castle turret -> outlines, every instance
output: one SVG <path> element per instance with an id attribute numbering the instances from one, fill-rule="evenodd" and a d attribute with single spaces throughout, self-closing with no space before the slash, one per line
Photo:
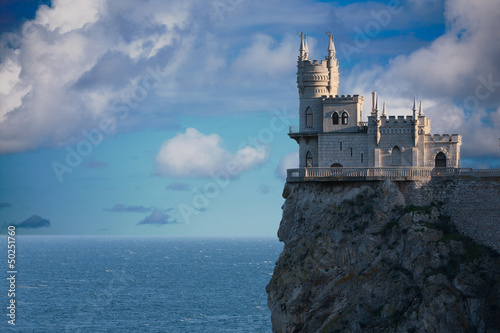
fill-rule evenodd
<path id="1" fill-rule="evenodd" d="M 299 93 L 300 104 L 299 111 L 301 119 L 300 124 L 300 129 L 319 130 L 322 128 L 322 111 L 321 96 L 334 96 L 338 94 L 339 79 L 338 66 L 338 61 L 335 57 L 335 47 L 333 41 L 333 36 L 329 35 L 328 56 L 323 60 L 309 60 L 308 56 L 307 37 L 301 32 L 301 40 L 297 68 L 297 85 Z"/>

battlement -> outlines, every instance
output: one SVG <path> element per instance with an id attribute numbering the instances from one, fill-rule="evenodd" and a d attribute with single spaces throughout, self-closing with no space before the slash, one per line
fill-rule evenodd
<path id="1" fill-rule="evenodd" d="M 396 125 L 397 124 L 398 126 L 405 125 L 413 125 L 413 116 L 409 115 L 407 116 L 380 116 L 379 118 L 380 122 L 380 126 Z M 375 124 L 374 119 L 376 118 L 373 116 L 368 116 L 368 121 L 369 125 L 374 126 Z"/>
<path id="2" fill-rule="evenodd" d="M 338 59 L 337 61 L 334 57 L 333 59 L 315 60 L 309 60 L 311 59 L 305 60 L 299 60 L 299 66 L 297 67 L 301 67 L 307 70 L 307 69 L 311 69 L 315 70 L 319 67 L 321 67 L 325 69 L 327 68 L 329 64 L 332 65 L 338 65 Z"/>
<path id="3" fill-rule="evenodd" d="M 329 68 L 328 67 L 328 60 L 305 60 L 303 61 L 299 61 L 299 66 L 297 67 L 301 68 L 303 73 L 312 72 L 328 72 Z"/>
<path id="4" fill-rule="evenodd" d="M 321 97 L 324 104 L 331 104 L 346 101 L 352 101 L 356 102 L 360 99 L 360 95 L 339 95 L 332 96 L 332 95 L 326 96 L 328 95 L 322 95 Z M 363 99 L 361 96 L 361 100 Z"/>
<path id="5" fill-rule="evenodd" d="M 443 135 L 437 134 L 432 134 L 434 135 L 427 134 L 426 137 L 427 139 L 432 141 L 435 142 L 444 142 L 442 143 L 449 142 L 461 142 L 461 136 L 458 134 L 451 134 L 453 135 L 445 134 L 441 134 Z"/>
<path id="6" fill-rule="evenodd" d="M 380 119 L 382 124 L 393 124 L 400 123 L 398 124 L 404 123 L 411 124 L 413 119 L 413 116 L 409 115 L 408 116 L 400 115 L 398 116 L 391 116 L 387 117 L 385 116 L 381 116 Z"/>

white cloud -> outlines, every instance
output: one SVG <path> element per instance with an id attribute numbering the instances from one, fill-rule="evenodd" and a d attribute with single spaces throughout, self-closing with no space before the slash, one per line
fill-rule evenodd
<path id="1" fill-rule="evenodd" d="M 240 55 L 232 64 L 234 71 L 243 75 L 248 75 L 264 77 L 275 77 L 295 71 L 296 59 L 292 55 L 296 53 L 297 45 L 297 39 L 288 36 L 280 43 L 267 34 L 258 33 L 252 36 L 252 44 L 247 48 L 243 49 Z"/>
<path id="2" fill-rule="evenodd" d="M 299 164 L 299 152 L 297 151 L 286 155 L 282 158 L 281 159 L 275 171 L 275 173 L 280 179 L 285 180 L 286 180 L 287 174 L 287 169 L 289 169 L 298 168 Z"/>
<path id="3" fill-rule="evenodd" d="M 74 0 L 54 0 L 52 3 L 52 9 L 44 5 L 38 10 L 35 23 L 46 25 L 50 31 L 55 31 L 57 28 L 62 34 L 85 27 L 85 25 L 94 23 L 98 20 L 99 16 L 105 14 L 105 0 L 88 0 L 84 1 Z"/>
<path id="4" fill-rule="evenodd" d="M 141 85 L 148 68 L 158 68 L 167 72 L 179 67 L 180 61 L 165 61 L 165 51 L 173 59 L 177 59 L 173 45 L 184 43 L 187 38 L 180 41 L 178 34 L 195 28 L 196 24 L 189 24 L 192 13 L 183 1 L 171 1 L 168 6 L 162 1 L 147 1 L 138 6 L 135 1 L 95 0 L 90 1 L 57 0 L 49 7 L 43 5 L 39 7 L 35 19 L 25 22 L 20 32 L 3 34 L 0 39 L 0 135 L 0 154 L 31 149 L 41 146 L 60 146 L 83 138 L 82 131 L 97 128 L 101 120 L 108 117 L 115 117 L 113 104 L 117 99 L 134 105 L 137 112 L 138 104 L 130 101 L 130 94 Z M 148 95 L 141 99 L 147 105 L 147 97 L 154 96 L 154 91 L 148 91 Z"/>
<path id="5" fill-rule="evenodd" d="M 216 134 L 205 135 L 194 128 L 188 128 L 185 133 L 181 133 L 163 143 L 156 157 L 156 160 L 161 174 L 177 177 L 210 177 L 220 171 L 227 171 L 230 175 L 235 176 L 242 172 L 263 164 L 268 159 L 268 152 L 266 148 L 262 146 L 257 148 L 249 146 L 245 146 L 233 154 L 223 148 L 223 142 L 221 137 Z"/>

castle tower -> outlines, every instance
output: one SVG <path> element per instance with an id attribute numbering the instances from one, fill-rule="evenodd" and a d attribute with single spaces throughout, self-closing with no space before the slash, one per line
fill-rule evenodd
<path id="1" fill-rule="evenodd" d="M 335 57 L 335 48 L 333 40 L 333 36 L 329 33 L 328 56 L 322 61 L 308 59 L 307 36 L 301 33 L 301 41 L 297 66 L 298 70 L 297 75 L 297 82 L 300 104 L 299 108 L 300 120 L 300 130 L 321 130 L 322 126 L 322 111 L 321 96 L 337 95 L 339 83 L 338 61 Z"/>

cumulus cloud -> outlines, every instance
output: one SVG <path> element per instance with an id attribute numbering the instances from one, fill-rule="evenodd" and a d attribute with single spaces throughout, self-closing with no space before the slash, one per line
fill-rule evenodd
<path id="1" fill-rule="evenodd" d="M 137 224 L 141 225 L 146 224 L 159 225 L 172 224 L 176 224 L 179 222 L 178 221 L 166 213 L 160 210 L 154 210 L 151 214 Z"/>
<path id="2" fill-rule="evenodd" d="M 17 229 L 18 228 L 25 228 L 30 229 L 46 227 L 50 227 L 51 224 L 49 219 L 44 219 L 38 215 L 34 215 L 20 223 L 16 224 Z"/>
<path id="3" fill-rule="evenodd" d="M 137 100 L 147 105 L 145 93 L 151 97 L 155 93 L 153 88 L 159 84 L 152 79 L 144 80 L 149 67 L 167 73 L 178 66 L 179 62 L 165 60 L 177 58 L 176 54 L 187 49 L 182 47 L 190 38 L 179 39 L 179 33 L 191 31 L 197 25 L 192 23 L 192 16 L 197 14 L 190 9 L 190 3 L 172 0 L 168 5 L 158 0 L 149 1 L 137 6 L 135 1 L 94 0 L 88 1 L 66 0 L 55 0 L 50 7 L 43 5 L 39 7 L 35 19 L 26 21 L 20 31 L 3 34 L 0 38 L 0 136 L 0 153 L 20 151 L 41 146 L 61 146 L 81 136 L 83 130 L 97 128 L 100 121 L 107 117 L 117 118 L 115 110 L 126 107 L 132 111 L 138 108 Z"/>
<path id="4" fill-rule="evenodd" d="M 381 66 L 369 69 L 355 68 L 347 79 L 343 82 L 351 93 L 360 93 L 366 96 L 374 89 L 378 91 L 381 99 L 388 100 L 388 114 L 410 114 L 411 102 L 413 95 L 424 100 L 424 114 L 432 118 L 433 132 L 458 133 L 463 135 L 462 156 L 468 157 L 491 156 L 500 156 L 498 144 L 500 89 L 500 68 L 497 63 L 500 56 L 500 44 L 491 41 L 497 40 L 500 29 L 500 1 L 478 1 L 473 3 L 462 0 L 455 1 L 447 0 L 445 4 L 444 14 L 446 23 L 446 30 L 444 34 L 424 47 L 418 48 L 409 54 L 397 56 L 391 60 L 387 66 Z"/>
<path id="5" fill-rule="evenodd" d="M 297 151 L 286 155 L 282 158 L 281 158 L 279 163 L 276 169 L 275 168 L 275 173 L 277 177 L 283 180 L 286 180 L 287 174 L 287 169 L 298 168 L 299 164 L 299 152 Z"/>
<path id="6" fill-rule="evenodd" d="M 216 134 L 205 135 L 194 128 L 188 128 L 185 133 L 181 133 L 163 143 L 156 158 L 160 174 L 176 177 L 210 177 L 220 171 L 228 171 L 230 175 L 235 176 L 242 172 L 263 164 L 268 159 L 268 151 L 262 146 L 257 148 L 249 146 L 245 146 L 233 154 L 226 150 L 223 146 L 222 138 Z"/>
<path id="7" fill-rule="evenodd" d="M 116 212 L 139 212 L 141 213 L 153 211 L 155 209 L 152 207 L 147 207 L 140 205 L 135 206 L 133 205 L 115 204 L 112 208 L 108 209 L 104 209 L 107 211 Z"/>

